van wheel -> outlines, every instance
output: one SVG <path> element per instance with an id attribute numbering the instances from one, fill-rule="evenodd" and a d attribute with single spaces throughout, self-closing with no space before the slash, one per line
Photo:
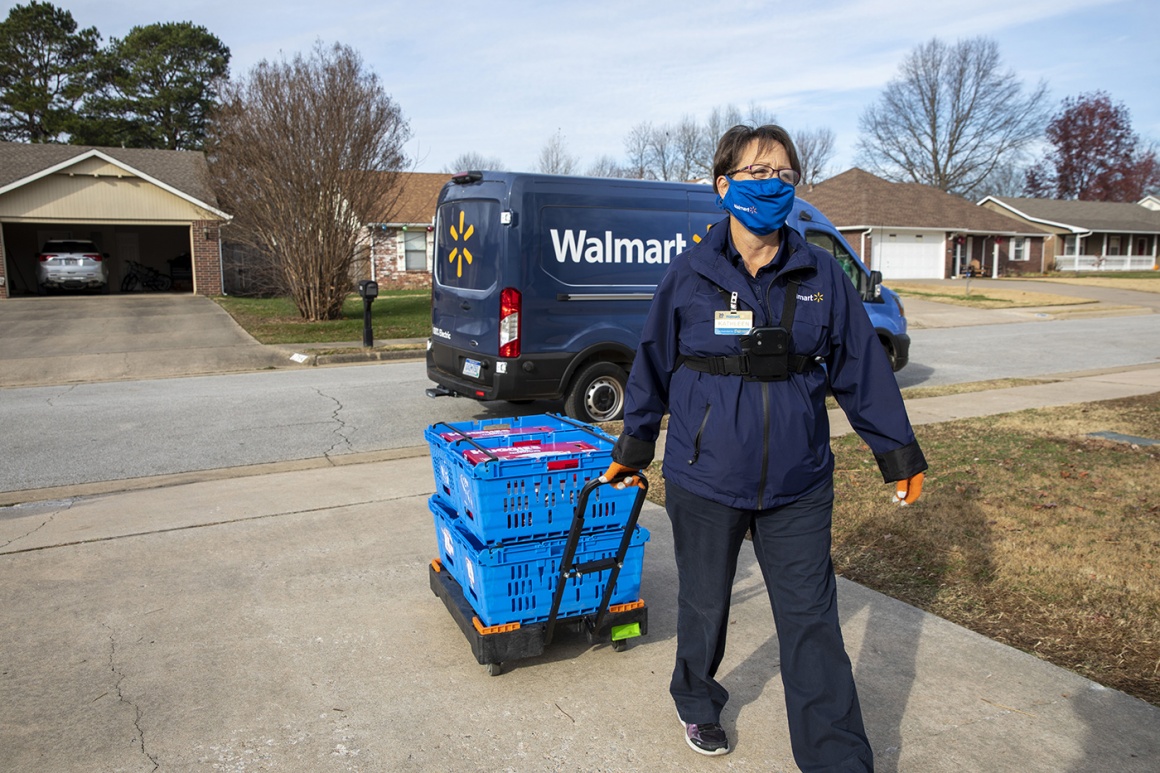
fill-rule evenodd
<path id="1" fill-rule="evenodd" d="M 893 372 L 898 372 L 900 369 L 896 352 L 890 341 L 880 336 L 880 341 L 883 346 Z"/>
<path id="2" fill-rule="evenodd" d="M 617 420 L 623 417 L 625 397 L 625 385 L 627 377 L 623 369 L 609 362 L 597 362 L 584 368 L 573 381 L 565 402 L 565 412 L 568 416 L 584 422 L 593 423 Z"/>

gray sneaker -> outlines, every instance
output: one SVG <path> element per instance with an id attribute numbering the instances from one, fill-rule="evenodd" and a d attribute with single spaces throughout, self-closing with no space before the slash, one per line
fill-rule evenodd
<path id="1" fill-rule="evenodd" d="M 685 729 L 686 742 L 695 751 L 701 754 L 712 756 L 723 755 L 730 752 L 728 737 L 720 724 L 715 722 L 698 724 L 684 722 L 682 718 L 681 722 Z"/>

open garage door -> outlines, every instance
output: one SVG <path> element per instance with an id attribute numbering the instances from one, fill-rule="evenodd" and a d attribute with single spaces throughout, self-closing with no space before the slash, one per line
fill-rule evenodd
<path id="1" fill-rule="evenodd" d="M 92 241 L 105 256 L 108 272 L 108 290 L 113 293 L 125 291 L 140 292 L 160 291 L 175 292 L 192 292 L 193 288 L 190 254 L 190 226 L 109 225 L 74 223 L 3 223 L 3 232 L 9 296 L 38 295 L 37 273 L 38 256 L 44 243 L 51 239 L 80 239 Z M 126 281 L 131 274 L 150 277 L 154 281 L 146 282 Z"/>
<path id="2" fill-rule="evenodd" d="M 873 246 L 873 266 L 881 272 L 886 281 L 901 279 L 941 279 L 945 276 L 944 257 L 945 245 L 943 232 L 901 233 L 886 233 Z"/>

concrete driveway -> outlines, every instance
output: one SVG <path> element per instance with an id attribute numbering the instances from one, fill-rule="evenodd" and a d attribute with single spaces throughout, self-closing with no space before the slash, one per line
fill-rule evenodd
<path id="1" fill-rule="evenodd" d="M 191 295 L 116 295 L 66 296 L 9 299 L 0 304 L 0 387 L 29 386 L 185 376 L 295 366 L 283 353 L 261 345 L 234 322 L 232 318 L 209 298 Z"/>

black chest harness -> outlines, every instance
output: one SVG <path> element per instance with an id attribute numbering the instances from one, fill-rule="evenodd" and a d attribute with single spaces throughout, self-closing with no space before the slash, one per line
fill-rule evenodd
<path id="1" fill-rule="evenodd" d="M 780 381 L 788 379 L 791 373 L 805 373 L 819 365 L 821 358 L 815 358 L 790 353 L 791 332 L 800 280 L 788 280 L 785 301 L 779 326 L 754 327 L 747 335 L 740 337 L 739 341 L 743 354 L 737 355 L 702 357 L 678 356 L 677 367 L 684 366 L 696 371 L 716 375 L 740 375 L 747 381 Z M 722 295 L 730 299 L 730 294 L 723 290 Z"/>

